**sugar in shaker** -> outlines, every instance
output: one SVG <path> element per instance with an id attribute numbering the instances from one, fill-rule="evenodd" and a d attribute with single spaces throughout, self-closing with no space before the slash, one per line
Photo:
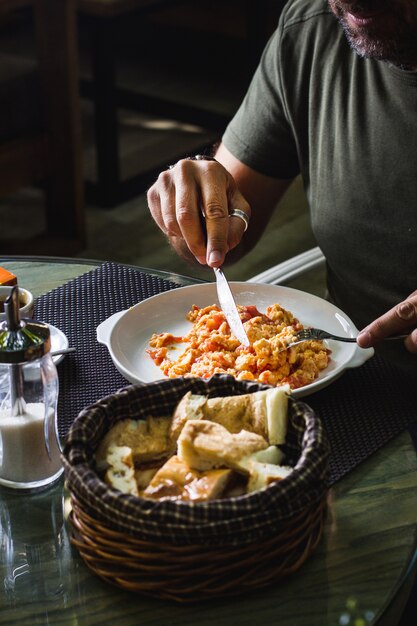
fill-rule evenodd
<path id="1" fill-rule="evenodd" d="M 20 319 L 18 289 L 16 285 L 4 303 L 6 316 L 0 324 L 0 485 L 15 489 L 28 490 L 43 489 L 55 482 L 63 472 L 57 428 L 57 404 L 59 387 L 57 370 L 50 353 L 50 331 L 47 323 L 26 319 Z"/>

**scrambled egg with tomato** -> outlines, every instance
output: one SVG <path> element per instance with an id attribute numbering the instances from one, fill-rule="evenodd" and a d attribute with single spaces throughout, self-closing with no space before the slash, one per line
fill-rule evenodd
<path id="1" fill-rule="evenodd" d="M 268 307 L 265 314 L 259 312 L 255 306 L 238 306 L 239 313 L 250 341 L 250 347 L 244 347 L 233 335 L 221 309 L 215 305 L 200 308 L 194 304 L 186 319 L 193 323 L 188 335 L 177 337 L 169 333 L 154 334 L 151 338 L 148 353 L 164 374 L 170 378 L 193 376 L 207 378 L 216 373 L 226 373 L 232 375 L 239 380 L 251 380 L 274 386 L 287 383 L 294 389 L 304 386 L 314 381 L 322 370 L 328 366 L 330 359 L 330 352 L 321 341 L 307 341 L 286 349 L 303 326 L 293 315 L 278 304 L 274 304 Z M 188 344 L 184 352 L 176 359 L 172 359 L 172 347 L 179 342 Z"/>

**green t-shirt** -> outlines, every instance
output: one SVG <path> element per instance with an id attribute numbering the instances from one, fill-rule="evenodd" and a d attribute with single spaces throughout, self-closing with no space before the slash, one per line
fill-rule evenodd
<path id="1" fill-rule="evenodd" d="M 281 179 L 289 179 L 301 173 L 309 203 L 314 234 L 327 260 L 329 293 L 338 306 L 361 328 L 417 289 L 417 73 L 407 72 L 378 61 L 362 58 L 350 48 L 343 31 L 324 0 L 290 0 L 284 9 L 277 30 L 269 41 L 242 105 L 226 130 L 223 139 L 225 146 L 240 160 L 261 173 Z M 417 370 L 417 357 L 412 357 L 413 367 Z"/>

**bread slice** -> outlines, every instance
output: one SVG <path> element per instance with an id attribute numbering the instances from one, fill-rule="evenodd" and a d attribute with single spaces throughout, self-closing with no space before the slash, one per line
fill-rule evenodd
<path id="1" fill-rule="evenodd" d="M 191 469 L 178 456 L 174 455 L 157 471 L 147 488 L 142 493 L 143 497 L 155 499 L 179 499 L 187 501 L 204 501 L 214 499 L 219 497 L 223 494 L 231 479 L 234 471 L 227 469 L 216 469 L 203 472 Z"/>
<path id="2" fill-rule="evenodd" d="M 96 462 L 99 469 L 106 465 L 109 448 L 113 445 L 120 446 L 127 446 L 132 449 L 132 454 L 135 465 L 164 458 L 175 452 L 175 445 L 170 441 L 169 434 L 171 419 L 163 417 L 159 418 L 150 417 L 145 420 L 139 420 L 127 419 L 119 421 L 114 427 L 110 429 L 101 442 L 96 452 Z"/>
<path id="3" fill-rule="evenodd" d="M 287 429 L 288 396 L 291 391 L 288 384 L 249 394 L 209 399 L 203 409 L 205 419 L 221 424 L 231 432 L 236 433 L 243 429 L 260 435 L 267 439 L 271 444 L 278 445 L 284 443 Z"/>
<path id="4" fill-rule="evenodd" d="M 239 469 L 240 467 L 244 473 L 249 473 L 250 468 L 251 464 L 255 461 L 266 464 L 278 465 L 282 462 L 284 458 L 284 454 L 281 449 L 276 446 L 270 446 L 265 449 L 254 453 L 251 455 L 242 458 L 239 464 Z"/>
<path id="5" fill-rule="evenodd" d="M 158 467 L 150 467 L 145 468 L 135 469 L 135 478 L 139 492 L 143 491 L 150 483 L 152 479 L 158 470 Z"/>
<path id="6" fill-rule="evenodd" d="M 285 443 L 286 436 L 288 425 L 288 400 L 291 390 L 289 385 L 284 385 L 271 389 L 265 392 L 266 417 L 267 421 L 268 441 L 274 445 L 281 445 Z"/>
<path id="7" fill-rule="evenodd" d="M 248 465 L 249 473 L 249 478 L 247 486 L 247 492 L 249 493 L 263 488 L 268 486 L 272 483 L 283 479 L 290 475 L 293 468 L 286 466 L 275 465 L 268 463 L 262 463 L 257 461 L 253 461 Z"/>
<path id="8" fill-rule="evenodd" d="M 238 433 L 243 430 L 255 433 L 267 439 L 271 444 L 278 445 L 284 443 L 287 430 L 288 395 L 291 391 L 289 385 L 284 385 L 249 394 L 212 398 L 208 399 L 204 396 L 188 392 L 181 400 L 174 411 L 170 433 L 173 441 L 177 441 L 183 427 L 188 420 L 206 420 L 214 422 L 223 426 L 231 433 Z"/>
<path id="9" fill-rule="evenodd" d="M 219 424 L 205 420 L 190 420 L 184 426 L 178 439 L 177 456 L 190 468 L 202 471 L 222 467 L 241 469 L 239 464 L 243 458 L 268 447 L 267 441 L 259 435 L 243 430 L 235 434 L 230 433 L 226 428 Z"/>
<path id="10" fill-rule="evenodd" d="M 266 436 L 266 430 L 264 427 L 264 420 L 259 418 L 258 414 L 254 414 L 254 405 L 250 394 L 238 396 L 219 397 L 208 399 L 205 409 L 205 419 L 209 420 L 221 425 L 231 433 L 238 433 L 242 430 L 254 432 L 264 437 Z"/>
<path id="11" fill-rule="evenodd" d="M 106 459 L 108 464 L 108 468 L 104 477 L 104 481 L 109 485 L 121 491 L 121 492 L 138 496 L 139 493 L 135 477 L 135 472 L 131 448 L 124 446 L 117 446 L 113 444 L 109 446 Z"/>
<path id="12" fill-rule="evenodd" d="M 176 407 L 173 414 L 169 435 L 172 441 L 176 442 L 183 427 L 188 420 L 196 420 L 205 418 L 205 409 L 207 402 L 207 397 L 203 395 L 194 394 L 189 390 L 182 398 Z"/>

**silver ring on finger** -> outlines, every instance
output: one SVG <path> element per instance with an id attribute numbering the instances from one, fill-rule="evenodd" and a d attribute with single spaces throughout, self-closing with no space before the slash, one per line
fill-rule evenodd
<path id="1" fill-rule="evenodd" d="M 243 229 L 245 233 L 249 225 L 249 218 L 245 212 L 239 209 L 233 209 L 229 214 L 229 218 L 236 217 L 240 219 L 244 222 L 245 228 Z"/>

